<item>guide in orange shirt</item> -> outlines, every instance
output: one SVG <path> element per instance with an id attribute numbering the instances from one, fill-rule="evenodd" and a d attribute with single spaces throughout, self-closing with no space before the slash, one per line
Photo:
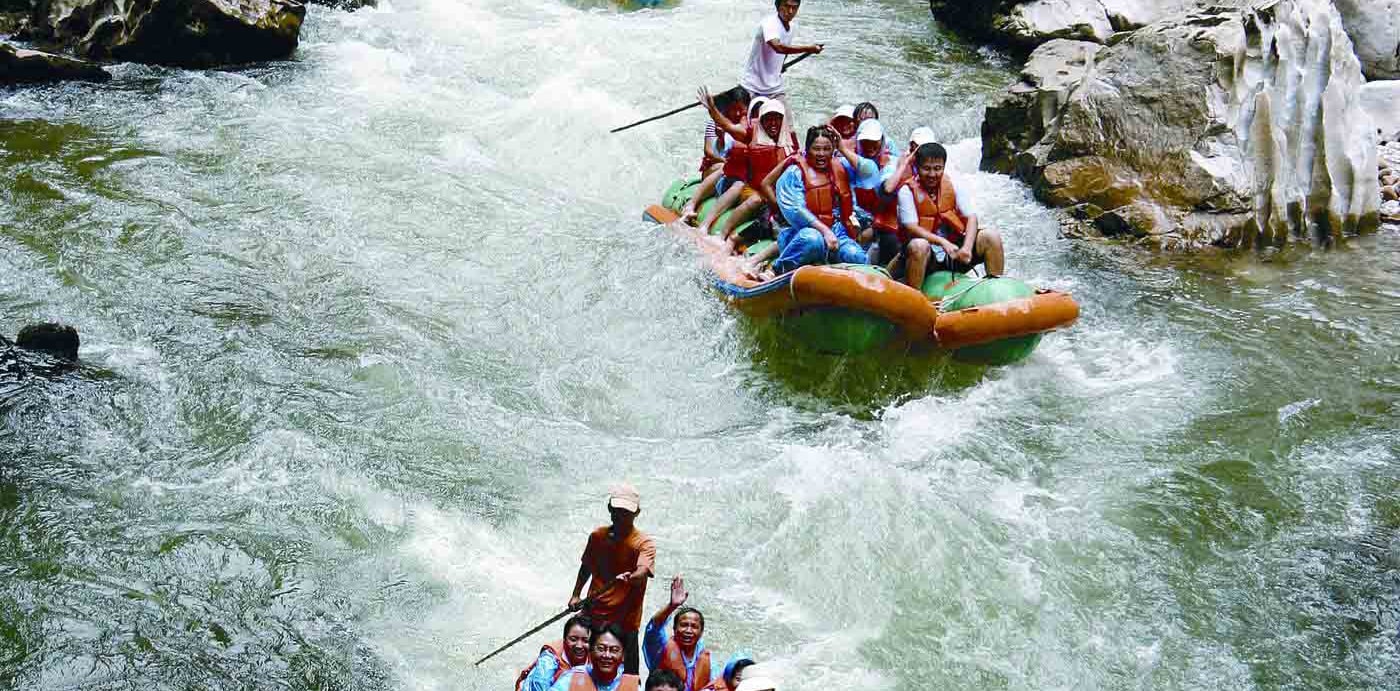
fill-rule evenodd
<path id="1" fill-rule="evenodd" d="M 569 603 L 570 608 L 587 607 L 586 613 L 598 629 L 615 622 L 624 632 L 624 672 L 637 675 L 640 666 L 639 641 L 644 596 L 648 578 L 652 577 L 655 557 L 655 545 L 651 538 L 634 527 L 635 518 L 640 512 L 640 498 L 638 490 L 630 484 L 624 483 L 611 488 L 607 505 L 611 518 L 611 525 L 601 526 L 590 533 L 582 557 L 575 585 Z M 585 583 L 590 584 L 586 601 L 580 595 Z"/>

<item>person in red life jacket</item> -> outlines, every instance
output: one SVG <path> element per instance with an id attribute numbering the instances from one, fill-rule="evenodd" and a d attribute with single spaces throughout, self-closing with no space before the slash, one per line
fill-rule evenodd
<path id="1" fill-rule="evenodd" d="M 967 191 L 958 188 L 946 171 L 947 151 L 936 142 L 921 145 L 915 152 L 915 177 L 905 182 L 898 190 L 898 213 L 901 228 L 908 238 L 901 254 L 892 265 L 892 274 L 903 273 L 905 281 L 912 287 L 921 288 L 926 272 L 931 264 L 958 273 L 965 273 L 978 264 L 985 264 L 987 276 L 1000 276 L 1004 268 L 1004 252 L 1000 235 L 991 228 L 980 228 Z"/>
<path id="2" fill-rule="evenodd" d="M 564 635 L 562 639 L 548 643 L 542 648 L 536 661 L 520 673 L 516 686 L 517 691 L 547 691 L 556 681 L 573 667 L 581 666 L 587 663 L 592 630 L 591 621 L 580 615 L 576 615 L 566 620 L 563 629 Z"/>
<path id="3" fill-rule="evenodd" d="M 583 553 L 572 596 L 567 605 L 572 609 L 578 609 L 585 601 L 579 596 L 585 583 L 589 584 L 586 613 L 597 628 L 617 624 L 625 651 L 624 668 L 630 674 L 636 674 L 640 664 L 638 642 L 644 596 L 648 578 L 652 577 L 656 550 L 652 538 L 633 527 L 640 510 L 639 492 L 631 484 L 623 483 L 612 488 L 607 502 L 612 524 L 598 528 L 590 533 Z"/>
<path id="4" fill-rule="evenodd" d="M 643 650 L 648 669 L 655 670 L 662 669 L 671 671 L 685 681 L 681 691 L 699 691 L 712 682 L 711 653 L 705 647 L 703 639 L 704 617 L 698 609 L 684 606 L 688 596 L 681 575 L 672 579 L 670 600 L 668 605 L 657 611 L 647 624 L 643 639 Z M 673 635 L 667 637 L 666 626 L 674 613 Z"/>
<path id="5" fill-rule="evenodd" d="M 645 686 L 645 691 L 685 691 L 683 684 L 683 680 L 674 673 L 668 670 L 663 669 L 653 671 L 648 675 Z"/>
<path id="6" fill-rule="evenodd" d="M 732 247 L 737 243 L 732 236 L 734 228 L 759 215 L 766 208 L 776 208 L 776 199 L 766 197 L 760 182 L 772 171 L 798 150 L 795 138 L 790 134 L 787 143 L 779 143 L 787 117 L 782 102 L 768 99 L 760 108 L 757 127 L 751 127 L 748 132 L 749 137 L 735 162 L 743 165 L 726 166 L 726 174 L 734 172 L 744 184 L 737 191 L 738 205 L 716 229 L 717 234 Z M 722 211 L 724 199 L 714 212 L 701 226 L 701 230 L 707 233 Z M 720 119 L 719 125 L 728 131 L 730 123 Z M 736 139 L 736 150 L 740 142 Z"/>
<path id="7" fill-rule="evenodd" d="M 858 156 L 845 155 L 841 160 L 850 180 L 856 204 L 856 215 L 865 229 L 860 238 L 861 245 L 869 245 L 868 256 L 872 264 L 881 263 L 888 264 L 902 249 L 897 212 L 897 189 L 908 176 L 910 155 L 897 157 L 890 153 L 887 139 L 879 119 L 866 119 L 860 124 L 856 138 Z"/>
<path id="8" fill-rule="evenodd" d="M 754 664 L 752 657 L 747 653 L 741 652 L 735 652 L 730 658 L 723 669 L 722 674 L 702 691 L 735 691 L 742 682 L 746 669 Z"/>
<path id="9" fill-rule="evenodd" d="M 714 219 L 737 203 L 748 164 L 747 147 L 753 135 L 753 123 L 758 121 L 761 108 L 768 99 L 762 97 L 754 98 L 748 102 L 747 112 L 736 118 L 719 107 L 718 99 L 711 96 L 704 86 L 698 88 L 697 99 L 708 109 L 718 134 L 724 135 L 726 146 L 721 168 L 705 176 L 692 197 L 686 203 L 681 212 L 681 222 L 691 224 L 697 218 L 699 206 L 716 193 L 720 195 L 709 218 Z M 708 233 L 708 223 L 704 231 Z"/>
<path id="10" fill-rule="evenodd" d="M 856 227 L 853 198 L 844 167 L 833 161 L 838 136 L 828 126 L 820 125 L 808 129 L 805 155 L 792 157 L 781 169 L 775 169 L 762 183 L 766 196 L 775 197 L 780 213 L 789 226 L 781 231 L 778 238 L 779 254 L 773 265 L 775 273 L 784 274 L 804 265 L 825 263 L 831 261 L 854 264 L 867 264 L 867 255 L 848 231 L 848 227 Z"/>
<path id="11" fill-rule="evenodd" d="M 854 118 L 855 106 L 849 105 L 843 105 L 838 108 L 828 123 L 837 133 L 843 141 L 854 147 L 857 124 Z"/>
<path id="12" fill-rule="evenodd" d="M 622 630 L 614 623 L 593 631 L 589 652 L 590 662 L 581 667 L 574 667 L 551 687 L 550 691 L 641 691 L 640 676 L 623 671 L 624 646 Z"/>
<path id="13" fill-rule="evenodd" d="M 695 193 L 686 203 L 681 212 L 681 221 L 688 224 L 693 222 L 697 215 L 696 208 L 717 193 L 722 194 L 729 183 L 724 177 L 723 167 L 728 157 L 733 151 L 734 137 L 724 130 L 719 128 L 713 116 L 706 126 L 703 158 L 700 169 L 702 181 Z M 749 120 L 757 117 L 758 101 L 752 101 L 747 91 L 737 86 L 712 98 L 705 88 L 701 87 L 699 94 L 700 103 L 724 115 L 727 120 L 737 123 L 747 132 Z M 753 114 L 749 112 L 752 104 Z"/>

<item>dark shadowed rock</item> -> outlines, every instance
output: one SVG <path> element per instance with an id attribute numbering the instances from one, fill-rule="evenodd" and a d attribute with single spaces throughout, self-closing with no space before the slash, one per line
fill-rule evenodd
<path id="1" fill-rule="evenodd" d="M 1106 43 L 1116 32 L 1131 31 L 1181 11 L 1193 0 L 930 0 L 930 10 L 935 18 L 957 31 L 985 41 L 1021 51 L 1029 51 L 1051 40 L 1066 39 Z"/>
<path id="2" fill-rule="evenodd" d="M 79 337 L 75 327 L 54 323 L 44 323 L 23 327 L 19 333 L 15 342 L 18 347 L 33 351 L 41 352 L 67 360 L 77 360 L 79 349 Z"/>
<path id="3" fill-rule="evenodd" d="M 110 79 L 110 74 L 100 66 L 84 61 L 39 51 L 21 49 L 5 44 L 0 44 L 0 84 L 33 83 L 51 82 L 68 80 L 105 81 Z"/>
<path id="4" fill-rule="evenodd" d="M 1038 198 L 1054 206 L 1094 205 L 1105 211 L 1092 221 L 1102 233 L 1139 236 L 1169 247 L 1280 245 L 1295 239 L 1328 239 L 1375 228 L 1379 219 L 1375 129 L 1360 103 L 1361 71 L 1331 0 L 1262 0 L 1249 9 L 1213 8 L 1123 34 L 1103 48 L 1067 41 L 1048 42 L 1033 53 L 1020 82 L 989 108 L 983 130 L 983 168 L 1016 175 L 1031 184 Z"/>
<path id="5" fill-rule="evenodd" d="M 109 0 L 38 0 L 28 37 L 32 40 L 62 47 L 88 59 L 138 62 L 193 67 L 204 67 L 287 58 L 295 51 L 306 7 L 296 0 L 129 0 L 120 3 Z"/>
<path id="6" fill-rule="evenodd" d="M 377 7 L 377 0 L 309 0 L 309 3 L 348 11 L 352 11 L 366 7 Z"/>

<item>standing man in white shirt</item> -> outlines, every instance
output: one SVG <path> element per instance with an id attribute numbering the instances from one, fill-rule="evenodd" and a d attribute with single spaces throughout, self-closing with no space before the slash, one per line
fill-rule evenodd
<path id="1" fill-rule="evenodd" d="M 792 109 L 786 97 L 782 68 L 785 55 L 819 53 L 823 51 L 823 44 L 807 45 L 791 45 L 792 23 L 800 8 L 801 0 L 774 0 L 776 12 L 765 17 L 758 26 L 745 69 L 738 82 L 755 97 L 761 96 L 782 102 L 787 115 L 784 119 L 783 130 L 778 141 L 787 142 L 795 120 Z"/>

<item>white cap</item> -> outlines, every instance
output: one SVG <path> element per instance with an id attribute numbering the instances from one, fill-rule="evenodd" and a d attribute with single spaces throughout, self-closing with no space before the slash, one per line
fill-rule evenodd
<path id="1" fill-rule="evenodd" d="M 754 112 L 754 108 L 761 108 L 764 103 L 768 102 L 768 98 L 759 96 L 752 99 L 749 105 L 749 113 Z"/>
<path id="2" fill-rule="evenodd" d="M 854 115 L 855 107 L 852 105 L 842 105 L 836 109 L 835 113 L 832 118 L 833 120 L 840 117 L 844 117 L 854 119 Z"/>
<path id="3" fill-rule="evenodd" d="M 856 141 L 882 141 L 884 137 L 883 129 L 878 120 L 872 118 L 862 121 L 857 130 L 856 137 Z"/>
<path id="4" fill-rule="evenodd" d="M 735 691 L 776 691 L 777 685 L 773 678 L 768 676 L 766 666 L 762 665 L 752 665 L 745 668 L 742 680 Z"/>
<path id="5" fill-rule="evenodd" d="M 764 116 L 771 113 L 777 113 L 786 116 L 785 109 L 781 101 L 775 99 L 771 99 L 764 102 L 759 112 L 760 119 Z"/>
<path id="6" fill-rule="evenodd" d="M 913 130 L 910 135 L 910 141 L 917 147 L 924 144 L 936 142 L 937 137 L 929 127 L 922 126 Z"/>

